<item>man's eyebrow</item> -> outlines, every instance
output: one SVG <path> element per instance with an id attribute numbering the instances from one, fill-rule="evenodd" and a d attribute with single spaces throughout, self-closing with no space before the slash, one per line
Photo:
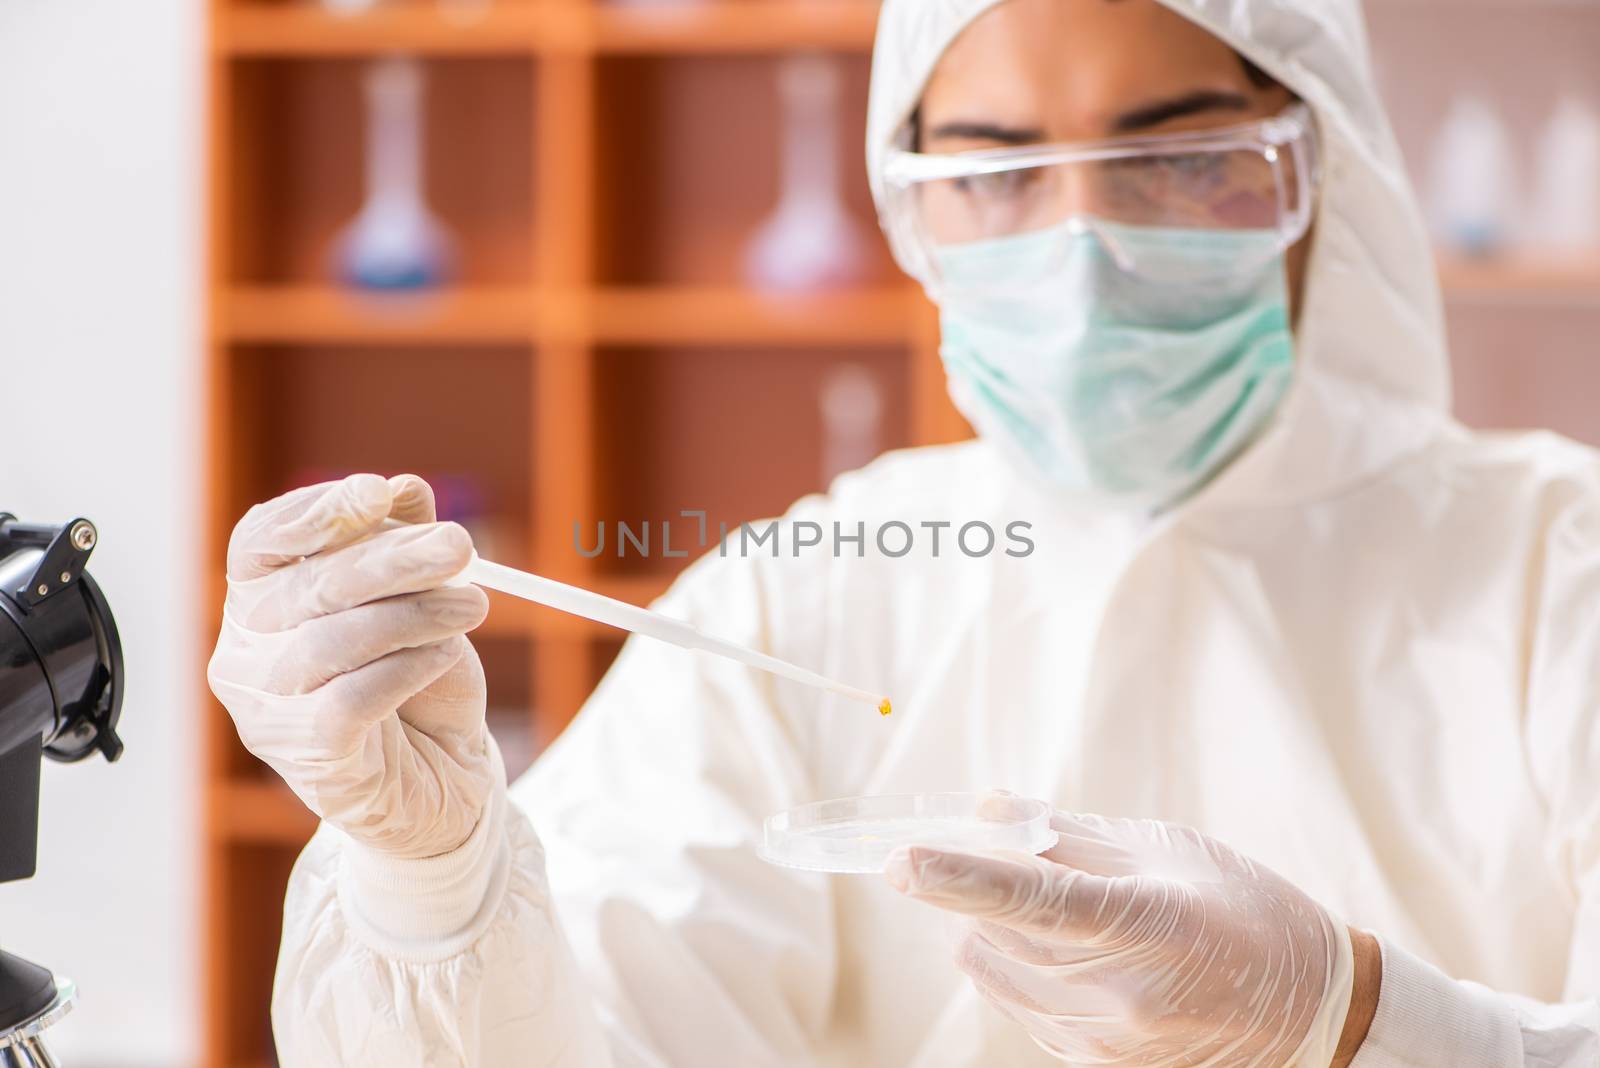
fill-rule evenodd
<path id="1" fill-rule="evenodd" d="M 1044 136 L 1043 130 L 1035 128 L 1009 127 L 990 122 L 957 120 L 944 123 L 932 128 L 924 135 L 927 139 L 954 138 L 994 142 L 1004 145 L 1020 145 L 1041 142 Z"/>
<path id="2" fill-rule="evenodd" d="M 1251 107 L 1250 100 L 1241 94 L 1209 90 L 1200 90 L 1186 95 L 1141 106 L 1122 113 L 1112 123 L 1112 131 L 1118 133 L 1132 133 L 1154 127 L 1175 119 L 1217 110 L 1244 111 Z"/>
<path id="3" fill-rule="evenodd" d="M 1121 134 L 1143 131 L 1176 119 L 1214 111 L 1248 111 L 1251 106 L 1250 100 L 1242 94 L 1213 90 L 1198 90 L 1186 95 L 1139 106 L 1118 115 L 1111 125 L 1111 132 Z M 953 138 L 993 142 L 1004 145 L 1021 145 L 1039 143 L 1045 139 L 1044 131 L 1035 127 L 1013 127 L 985 121 L 953 120 L 933 127 L 922 135 L 928 139 Z"/>

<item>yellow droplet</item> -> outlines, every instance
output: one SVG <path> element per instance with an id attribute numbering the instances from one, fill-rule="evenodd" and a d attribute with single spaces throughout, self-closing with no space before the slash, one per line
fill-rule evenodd
<path id="1" fill-rule="evenodd" d="M 890 700 L 886 698 L 879 703 L 878 709 L 883 717 L 889 716 L 892 712 L 892 708 Z"/>

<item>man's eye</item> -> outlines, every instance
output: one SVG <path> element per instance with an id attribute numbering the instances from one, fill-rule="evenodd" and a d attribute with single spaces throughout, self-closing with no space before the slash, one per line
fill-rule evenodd
<path id="1" fill-rule="evenodd" d="M 1108 166 L 1112 171 L 1137 176 L 1146 180 L 1164 177 L 1187 181 L 1215 174 L 1225 166 L 1222 158 L 1213 153 L 1195 153 L 1172 156 L 1134 157 L 1110 162 Z"/>
<path id="2" fill-rule="evenodd" d="M 956 187 L 963 193 L 976 198 L 1000 200 L 1019 196 L 1038 179 L 1033 169 L 1018 170 L 968 176 L 956 179 Z"/>

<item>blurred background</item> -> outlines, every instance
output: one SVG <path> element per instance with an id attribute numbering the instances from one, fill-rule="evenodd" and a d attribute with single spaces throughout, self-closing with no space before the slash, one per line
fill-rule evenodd
<path id="1" fill-rule="evenodd" d="M 40 877 L 0 888 L 0 944 L 75 977 L 84 994 L 54 1040 L 70 1067 L 273 1065 L 267 1010 L 283 883 L 312 821 L 238 745 L 202 680 L 221 597 L 221 554 L 230 525 L 252 501 L 354 469 L 421 472 L 438 487 L 443 515 L 468 525 L 484 555 L 644 602 L 664 587 L 682 560 L 573 552 L 575 520 L 591 545 L 596 519 L 658 524 L 703 508 L 713 526 L 771 514 L 885 448 L 964 436 L 945 399 L 930 310 L 894 271 L 872 219 L 860 151 L 874 3 L 865 0 L 491 0 L 0 0 L 0 339 L 12 419 L 1 508 L 35 521 L 88 514 L 103 531 L 92 567 L 115 607 L 130 665 L 122 764 L 46 768 Z M 1600 445 L 1600 3 L 1593 0 L 1368 0 L 1378 71 L 1440 249 L 1462 418 L 1479 427 L 1546 426 Z M 490 680 L 492 723 L 515 773 L 566 723 L 619 647 L 614 637 L 579 622 L 499 600 L 478 641 Z M 756 458 L 747 439 L 784 443 Z"/>

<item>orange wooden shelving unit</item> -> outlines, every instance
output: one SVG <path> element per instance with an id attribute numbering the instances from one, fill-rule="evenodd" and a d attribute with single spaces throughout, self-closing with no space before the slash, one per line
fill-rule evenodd
<path id="1" fill-rule="evenodd" d="M 945 400 L 930 309 L 878 249 L 869 274 L 852 288 L 779 298 L 748 289 L 737 266 L 742 244 L 776 200 L 779 121 L 773 83 L 780 54 L 800 49 L 834 52 L 847 75 L 842 111 L 851 205 L 866 232 L 874 229 L 859 162 L 867 57 L 877 5 L 853 0 L 686 0 L 675 6 L 607 6 L 595 0 L 398 1 L 355 16 L 335 16 L 304 0 L 212 0 L 210 23 L 209 545 L 202 616 L 212 628 L 222 600 L 226 536 L 248 505 L 307 479 L 361 469 L 469 476 L 478 482 L 498 557 L 643 604 L 663 589 L 673 574 L 657 562 L 587 559 L 571 548 L 574 521 L 668 519 L 687 506 L 733 522 L 778 513 L 795 497 L 821 488 L 814 394 L 825 369 L 843 360 L 865 367 L 883 387 L 885 447 L 950 439 L 966 431 Z M 284 881 L 315 820 L 237 742 L 225 713 L 205 694 L 205 1066 L 223 1068 L 273 1064 L 268 1007 Z M 329 242 L 360 203 L 362 64 L 394 50 L 422 56 L 429 73 L 428 198 L 460 243 L 458 281 L 425 301 L 357 300 L 330 283 Z M 612 631 L 496 596 L 490 619 L 475 637 L 491 684 L 491 726 L 519 765 L 563 728 L 621 645 Z M 717 426 L 748 427 L 753 418 L 782 431 L 793 445 L 762 457 L 715 447 Z M 662 428 L 690 425 L 698 431 L 660 441 Z"/>

